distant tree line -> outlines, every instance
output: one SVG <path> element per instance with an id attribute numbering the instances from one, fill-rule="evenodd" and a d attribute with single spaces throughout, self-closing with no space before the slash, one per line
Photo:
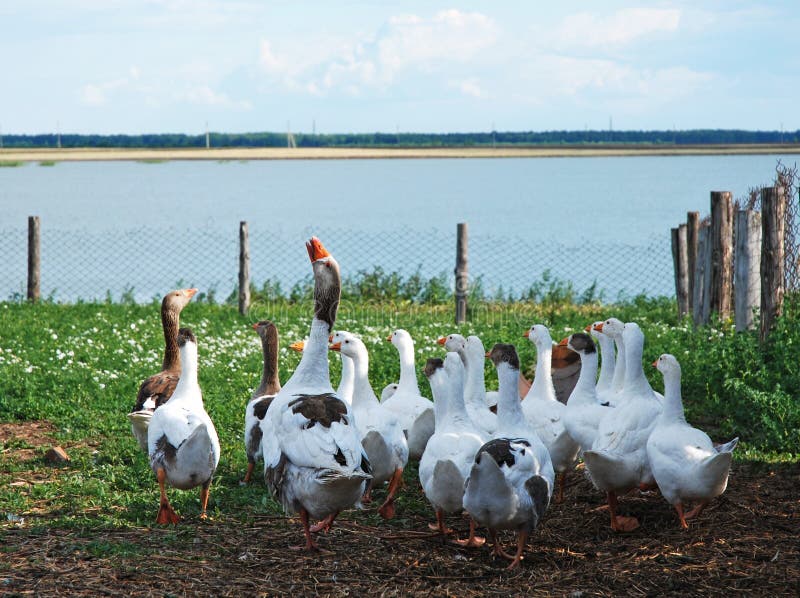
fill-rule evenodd
<path id="1" fill-rule="evenodd" d="M 760 144 L 800 143 L 800 131 L 758 131 L 715 129 L 694 130 L 616 131 L 610 130 L 499 132 L 449 133 L 445 134 L 421 133 L 311 134 L 297 133 L 293 134 L 297 147 L 461 147 L 567 145 L 641 145 Z M 70 134 L 2 135 L 2 145 L 7 148 L 53 148 L 59 145 L 66 148 L 82 147 L 105 148 L 177 148 L 206 147 L 206 134 L 193 135 L 162 133 L 137 135 L 86 135 Z M 210 133 L 211 147 L 286 147 L 287 134 L 272 132 L 253 132 L 249 133 Z"/>

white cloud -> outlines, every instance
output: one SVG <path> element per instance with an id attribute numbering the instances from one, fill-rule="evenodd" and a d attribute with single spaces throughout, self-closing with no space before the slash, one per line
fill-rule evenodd
<path id="1" fill-rule="evenodd" d="M 476 98 L 483 99 L 488 97 L 488 93 L 484 90 L 482 88 L 477 78 L 472 78 L 464 80 L 451 82 L 451 87 L 454 87 L 460 91 L 465 96 Z"/>
<path id="2" fill-rule="evenodd" d="M 218 92 L 205 85 L 201 85 L 189 89 L 183 92 L 179 93 L 175 96 L 178 101 L 186 101 L 193 104 L 204 105 L 215 107 L 220 107 L 239 110 L 248 110 L 252 108 L 252 104 L 248 101 L 242 101 L 232 100 L 227 94 Z"/>
<path id="3" fill-rule="evenodd" d="M 347 95 L 360 95 L 368 90 L 385 90 L 402 74 L 422 74 L 449 73 L 452 68 L 467 65 L 483 51 L 492 46 L 498 38 L 498 28 L 492 19 L 480 13 L 469 13 L 447 9 L 427 18 L 414 15 L 391 16 L 377 33 L 371 36 L 363 35 L 353 40 L 341 40 L 327 39 L 307 40 L 303 47 L 298 46 L 276 49 L 270 40 L 262 40 L 259 53 L 259 63 L 265 75 L 290 90 L 318 94 L 342 92 Z"/>
<path id="4" fill-rule="evenodd" d="M 643 8 L 627 8 L 608 16 L 600 16 L 587 12 L 583 12 L 567 16 L 554 31 L 542 33 L 547 45 L 558 49 L 573 48 L 594 48 L 611 46 L 618 47 L 640 40 L 650 38 L 657 33 L 671 33 L 677 31 L 681 20 L 681 11 L 677 9 Z"/>

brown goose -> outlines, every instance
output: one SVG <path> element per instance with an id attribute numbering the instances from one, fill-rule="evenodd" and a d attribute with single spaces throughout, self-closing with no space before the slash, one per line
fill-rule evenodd
<path id="1" fill-rule="evenodd" d="M 274 397 L 281 388 L 278 369 L 278 333 L 275 324 L 267 320 L 262 320 L 252 325 L 261 338 L 263 353 L 263 370 L 260 385 L 253 393 L 251 398 L 246 407 L 245 422 L 245 445 L 248 464 L 247 471 L 241 483 L 246 484 L 250 482 L 256 460 L 262 458 L 262 431 L 260 425 Z"/>
<path id="2" fill-rule="evenodd" d="M 179 320 L 181 311 L 198 291 L 196 288 L 173 290 L 162 299 L 161 316 L 165 342 L 165 349 L 161 371 L 143 381 L 139 389 L 135 405 L 128 415 L 133 434 L 142 450 L 148 451 L 147 439 L 149 423 L 154 410 L 166 402 L 174 391 L 180 376 L 181 364 L 178 342 Z"/>

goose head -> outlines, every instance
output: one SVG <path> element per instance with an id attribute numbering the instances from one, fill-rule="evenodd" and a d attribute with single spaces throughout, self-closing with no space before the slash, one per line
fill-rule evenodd
<path id="1" fill-rule="evenodd" d="M 590 354 L 596 352 L 596 346 L 589 334 L 583 333 L 577 333 L 570 335 L 567 340 L 566 345 L 569 349 L 579 354 Z"/>
<path id="2" fill-rule="evenodd" d="M 628 322 L 623 325 L 622 338 L 626 347 L 635 345 L 636 344 L 640 344 L 643 348 L 644 342 L 644 335 L 639 326 L 634 322 Z"/>
<path id="3" fill-rule="evenodd" d="M 444 346 L 447 352 L 461 352 L 465 350 L 467 342 L 463 336 L 459 334 L 451 334 L 445 337 L 441 337 L 437 340 L 437 344 Z"/>
<path id="4" fill-rule="evenodd" d="M 518 355 L 515 346 L 511 344 L 496 343 L 488 354 L 489 358 L 494 364 L 495 368 L 499 369 L 504 364 L 514 370 L 519 370 L 520 365 Z"/>
<path id="5" fill-rule="evenodd" d="M 190 288 L 186 289 L 180 289 L 171 291 L 165 295 L 162 301 L 162 311 L 177 314 L 188 304 L 198 291 L 198 288 Z"/>
<path id="6" fill-rule="evenodd" d="M 602 332 L 602 325 L 605 323 L 602 321 L 598 321 L 588 325 L 584 328 L 584 332 L 589 334 L 593 337 L 598 339 L 602 336 L 606 336 L 606 333 Z"/>
<path id="7" fill-rule="evenodd" d="M 394 395 L 398 387 L 398 383 L 390 383 L 385 386 L 382 391 L 380 397 L 380 401 L 384 401 Z"/>
<path id="8" fill-rule="evenodd" d="M 322 244 L 318 238 L 313 237 L 305 244 L 312 264 L 314 280 L 315 317 L 319 320 L 326 322 L 331 330 L 333 328 L 340 298 L 341 286 L 341 277 L 338 263 Z"/>
<path id="9" fill-rule="evenodd" d="M 677 359 L 672 354 L 663 354 L 651 364 L 658 369 L 661 373 L 665 375 L 676 372 L 680 375 L 681 368 Z"/>
<path id="10" fill-rule="evenodd" d="M 180 328 L 178 332 L 178 337 L 177 339 L 181 357 L 182 364 L 187 367 L 196 366 L 197 360 L 197 341 L 193 331 L 189 328 Z"/>
<path id="11" fill-rule="evenodd" d="M 272 340 L 274 338 L 277 343 L 277 329 L 274 323 L 268 320 L 262 320 L 253 324 L 252 327 L 258 334 L 262 341 Z"/>
<path id="12" fill-rule="evenodd" d="M 466 338 L 465 345 L 466 350 L 474 359 L 476 363 L 480 363 L 484 359 L 486 352 L 483 344 L 481 340 L 478 336 L 472 335 Z"/>
<path id="13" fill-rule="evenodd" d="M 360 359 L 367 355 L 367 350 L 362 340 L 348 332 L 338 331 L 332 335 L 331 340 L 333 344 L 329 347 L 331 350 L 338 351 L 343 355 L 352 359 Z"/>
<path id="14" fill-rule="evenodd" d="M 413 340 L 410 334 L 406 330 L 402 329 L 397 329 L 390 334 L 386 337 L 386 341 L 390 342 L 399 348 L 400 346 L 409 344 L 413 344 Z"/>
<path id="15" fill-rule="evenodd" d="M 547 327 L 541 324 L 533 324 L 529 330 L 525 332 L 523 336 L 527 338 L 539 348 L 546 347 L 551 347 L 553 343 L 552 338 Z"/>
<path id="16" fill-rule="evenodd" d="M 622 335 L 625 325 L 621 320 L 612 317 L 602 322 L 594 324 L 592 328 L 593 330 L 607 335 L 615 339 L 620 338 Z"/>
<path id="17" fill-rule="evenodd" d="M 444 360 L 437 358 L 429 358 L 426 362 L 423 372 L 429 381 L 434 396 L 434 400 L 440 399 L 446 390 L 448 383 L 448 375 L 444 368 Z"/>

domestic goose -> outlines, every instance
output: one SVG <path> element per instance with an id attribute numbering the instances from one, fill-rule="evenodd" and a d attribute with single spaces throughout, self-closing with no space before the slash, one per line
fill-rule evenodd
<path id="1" fill-rule="evenodd" d="M 486 352 L 480 339 L 476 336 L 465 338 L 459 334 L 449 334 L 448 336 L 439 338 L 437 342 L 445 347 L 448 352 L 454 352 L 458 354 L 464 365 L 465 378 L 464 385 L 464 401 L 469 417 L 485 436 L 490 437 L 494 434 L 497 426 L 497 415 L 491 411 L 486 399 L 484 371 L 485 356 Z"/>
<path id="2" fill-rule="evenodd" d="M 384 400 L 382 395 L 383 405 L 397 416 L 408 439 L 409 454 L 412 459 L 419 459 L 423 453 L 428 440 L 434 432 L 434 419 L 433 406 L 430 400 L 422 395 L 419 389 L 415 367 L 414 344 L 412 337 L 406 330 L 400 329 L 393 331 L 386 339 L 398 350 L 400 365 L 400 377 L 395 390 Z"/>
<path id="3" fill-rule="evenodd" d="M 576 333 L 561 342 L 581 357 L 581 368 L 578 382 L 569 397 L 564 414 L 564 426 L 572 438 L 581 446 L 581 455 L 584 450 L 591 449 L 596 439 L 599 423 L 609 412 L 610 406 L 601 404 L 597 394 L 596 381 L 598 365 L 596 345 L 587 333 Z"/>
<path id="4" fill-rule="evenodd" d="M 685 520 L 695 518 L 712 499 L 722 494 L 726 489 L 733 451 L 738 443 L 738 437 L 727 443 L 716 447 L 706 433 L 689 425 L 685 418 L 681 394 L 681 368 L 676 358 L 669 354 L 663 354 L 653 364 L 664 376 L 664 398 L 663 409 L 647 442 L 647 454 L 654 477 L 663 497 L 676 509 L 681 527 L 689 528 Z M 687 502 L 696 502 L 696 507 L 684 515 L 684 507 Z"/>
<path id="5" fill-rule="evenodd" d="M 160 505 L 156 521 L 160 524 L 176 524 L 181 520 L 170 504 L 166 492 L 166 485 L 185 490 L 200 486 L 201 519 L 205 519 L 211 481 L 219 461 L 220 447 L 216 429 L 204 407 L 201 390 L 197 382 L 198 364 L 196 338 L 189 328 L 181 328 L 177 340 L 181 358 L 180 378 L 169 401 L 154 411 L 148 430 L 148 450 L 151 468 L 156 475 L 160 490 Z"/>
<path id="6" fill-rule="evenodd" d="M 180 375 L 181 364 L 177 338 L 181 311 L 197 292 L 196 288 L 173 290 L 164 296 L 161 305 L 161 317 L 165 346 L 161 371 L 143 381 L 138 391 L 135 405 L 128 416 L 133 434 L 142 450 L 148 451 L 148 428 L 153 411 L 168 400 L 174 391 Z"/>
<path id="7" fill-rule="evenodd" d="M 250 482 L 256 461 L 262 457 L 262 431 L 260 425 L 274 397 L 281 388 L 278 369 L 278 332 L 275 324 L 267 320 L 263 320 L 253 324 L 253 328 L 258 334 L 261 340 L 263 357 L 263 366 L 260 384 L 252 394 L 245 411 L 245 424 L 244 437 L 245 447 L 248 464 L 246 473 L 241 483 L 246 484 Z"/>
<path id="8" fill-rule="evenodd" d="M 613 376 L 608 387 L 600 396 L 603 403 L 607 402 L 611 406 L 616 406 L 618 401 L 622 394 L 626 377 L 626 365 L 627 359 L 623 336 L 624 324 L 621 320 L 612 317 L 602 322 L 595 323 L 592 327 L 593 331 L 601 333 L 612 340 L 617 349 L 614 364 Z M 602 366 L 605 368 L 605 358 Z"/>
<path id="9" fill-rule="evenodd" d="M 558 489 L 557 502 L 562 502 L 566 473 L 576 465 L 579 446 L 565 429 L 563 419 L 566 406 L 557 400 L 551 377 L 551 360 L 553 341 L 547 328 L 540 324 L 534 324 L 523 336 L 527 338 L 536 346 L 537 358 L 535 376 L 532 386 L 522 403 L 522 408 L 524 415 L 548 450 L 558 479 Z"/>
<path id="10" fill-rule="evenodd" d="M 437 522 L 432 528 L 438 530 L 443 538 L 452 531 L 445 526 L 445 515 L 462 512 L 463 507 L 464 483 L 469 474 L 475 455 L 484 443 L 483 439 L 476 433 L 464 407 L 463 392 L 458 379 L 452 380 L 445 368 L 444 360 L 437 358 L 432 358 L 427 361 L 424 372 L 429 381 L 434 398 L 436 424 L 435 431 L 429 440 L 419 464 L 419 479 L 426 497 L 435 510 Z M 475 536 L 475 522 L 471 518 L 469 539 L 456 542 L 467 546 L 479 546 L 484 542 Z M 456 360 L 460 359 L 453 354 Z"/>
<path id="11" fill-rule="evenodd" d="M 488 355 L 496 367 L 499 381 L 498 422 L 495 438 L 483 445 L 476 455 L 465 486 L 464 507 L 476 522 L 488 528 L 494 554 L 511 559 L 510 570 L 520 563 L 529 534 L 538 526 L 549 504 L 554 484 L 554 472 L 548 451 L 523 415 L 518 395 L 519 361 L 514 345 L 496 344 Z M 517 552 L 512 556 L 503 551 L 497 539 L 497 530 L 509 529 L 517 531 Z"/>
<path id="12" fill-rule="evenodd" d="M 638 487 L 642 488 L 653 487 L 654 479 L 647 456 L 647 442 L 661 411 L 661 404 L 644 375 L 642 365 L 644 336 L 637 324 L 632 322 L 624 324 L 622 337 L 625 349 L 626 375 L 623 391 L 618 400 L 617 407 L 611 410 L 600 422 L 596 439 L 590 450 L 585 450 L 583 455 L 587 470 L 595 487 L 607 494 L 612 530 L 624 532 L 631 531 L 640 526 L 636 517 L 625 517 L 617 515 L 617 495 Z"/>
<path id="13" fill-rule="evenodd" d="M 348 332 L 338 331 L 333 335 L 331 349 L 339 352 L 351 360 L 354 371 L 354 382 L 352 404 L 352 411 L 362 444 L 370 463 L 373 476 L 362 501 L 371 502 L 370 491 L 374 486 L 388 481 L 389 485 L 386 498 L 378 511 L 383 518 L 390 519 L 395 515 L 394 504 L 396 493 L 402 481 L 402 474 L 408 460 L 408 446 L 407 441 L 397 417 L 379 402 L 370 384 L 368 376 L 369 364 L 369 357 L 367 349 L 362 340 Z"/>
<path id="14" fill-rule="evenodd" d="M 313 531 L 329 529 L 339 511 L 358 505 L 371 476 L 369 464 L 347 404 L 334 393 L 330 380 L 328 358 L 328 339 L 335 321 L 340 298 L 341 278 L 338 263 L 317 238 L 313 237 L 306 245 L 314 274 L 314 313 L 309 334 L 300 362 L 292 375 L 274 398 L 261 425 L 265 481 L 273 494 L 287 513 L 299 513 L 306 541 L 304 548 L 309 551 L 319 550 L 311 535 Z M 320 523 L 310 528 L 309 518 L 321 519 Z"/>
<path id="15" fill-rule="evenodd" d="M 396 392 L 398 387 L 398 383 L 389 383 L 382 389 L 380 397 L 381 402 L 385 401 L 392 397 Z"/>

